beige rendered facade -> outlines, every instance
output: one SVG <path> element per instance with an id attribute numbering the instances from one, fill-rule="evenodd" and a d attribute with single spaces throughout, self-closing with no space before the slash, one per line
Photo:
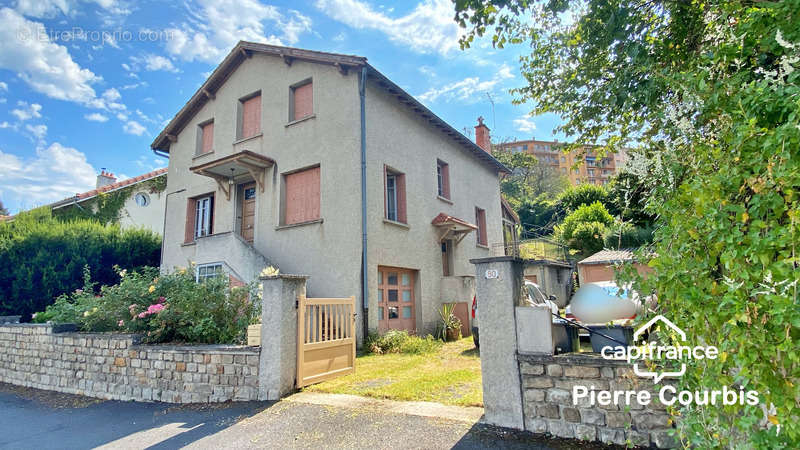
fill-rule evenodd
<path id="1" fill-rule="evenodd" d="M 471 303 L 475 271 L 468 259 L 490 256 L 489 244 L 502 242 L 499 174 L 506 169 L 494 158 L 453 129 L 366 63 L 364 58 L 241 42 L 151 145 L 155 151 L 168 154 L 169 161 L 162 271 L 195 263 L 201 275 L 221 269 L 242 280 L 251 282 L 266 265 L 274 265 L 283 273 L 308 274 L 308 297 L 356 297 L 361 309 L 357 311 L 358 336 L 362 338 L 365 325 L 369 330 L 403 328 L 426 333 L 434 330 L 442 302 Z M 362 205 L 362 150 L 365 156 L 364 185 L 366 200 Z"/>

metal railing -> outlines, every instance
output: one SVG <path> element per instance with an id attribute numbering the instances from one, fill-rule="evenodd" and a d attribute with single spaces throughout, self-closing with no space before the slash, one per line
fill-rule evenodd
<path id="1" fill-rule="evenodd" d="M 493 256 L 512 256 L 519 257 L 523 259 L 544 259 L 558 261 L 569 262 L 569 253 L 567 247 L 559 243 L 543 238 L 534 238 L 517 241 L 507 245 L 503 243 L 497 243 L 492 245 L 492 250 Z"/>

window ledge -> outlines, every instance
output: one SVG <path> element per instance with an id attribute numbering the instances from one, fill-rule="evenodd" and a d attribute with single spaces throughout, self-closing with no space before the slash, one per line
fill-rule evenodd
<path id="1" fill-rule="evenodd" d="M 320 224 L 324 223 L 322 218 L 319 219 L 291 224 L 282 225 L 275 227 L 275 231 L 280 230 L 298 227 L 315 224 Z"/>
<path id="2" fill-rule="evenodd" d="M 192 158 L 192 160 L 194 160 L 205 157 L 211 155 L 212 155 L 216 152 L 212 149 L 211 151 L 204 153 L 199 154 L 195 154 Z"/>
<path id="3" fill-rule="evenodd" d="M 392 225 L 398 227 L 406 229 L 410 229 L 410 227 L 408 224 L 400 222 L 387 219 L 384 218 L 383 221 L 386 224 Z"/>
<path id="4" fill-rule="evenodd" d="M 235 145 L 251 140 L 262 137 L 263 136 L 263 132 L 261 132 L 257 134 L 249 137 L 243 138 L 238 139 L 233 142 L 233 145 Z"/>
<path id="5" fill-rule="evenodd" d="M 488 250 L 491 248 L 487 245 L 486 245 L 478 243 L 477 245 L 476 243 L 476 247 L 487 250 Z"/>
<path id="6" fill-rule="evenodd" d="M 447 198 L 440 195 L 437 195 L 437 198 L 442 201 L 451 205 L 455 204 L 454 203 L 452 200 Z"/>
<path id="7" fill-rule="evenodd" d="M 196 245 L 196 241 L 192 241 L 190 242 L 185 242 L 180 245 L 183 247 L 187 247 Z"/>
<path id="8" fill-rule="evenodd" d="M 285 127 L 289 127 L 296 124 L 312 119 L 316 118 L 316 114 L 312 114 L 299 119 L 298 119 L 291 121 L 286 124 L 285 123 Z"/>

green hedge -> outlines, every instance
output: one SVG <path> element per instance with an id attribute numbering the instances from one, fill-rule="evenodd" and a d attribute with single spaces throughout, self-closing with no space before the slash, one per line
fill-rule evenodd
<path id="1" fill-rule="evenodd" d="M 79 220 L 64 222 L 54 219 L 45 207 L 16 216 L 13 222 L 0 224 L 0 315 L 24 315 L 23 321 L 33 312 L 43 310 L 61 294 L 74 291 L 82 286 L 83 268 L 88 265 L 93 280 L 102 285 L 116 284 L 120 279 L 113 266 L 118 266 L 122 269 L 132 269 L 143 266 L 159 266 L 161 238 L 150 230 L 136 229 L 121 230 L 118 225 L 104 225 L 92 220 Z"/>

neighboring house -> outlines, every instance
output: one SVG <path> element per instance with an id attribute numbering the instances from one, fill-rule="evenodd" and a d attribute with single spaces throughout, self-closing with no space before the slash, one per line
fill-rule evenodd
<path id="1" fill-rule="evenodd" d="M 564 153 L 562 148 L 564 144 L 557 141 L 524 140 L 498 144 L 495 147 L 495 151 L 510 151 L 514 153 L 525 152 L 534 155 L 540 163 L 546 164 L 556 172 L 568 178 L 571 184 L 575 185 L 585 183 L 603 185 L 607 184 L 610 178 L 619 171 L 627 158 L 627 154 L 623 151 L 615 154 L 610 154 L 603 157 L 599 156 L 589 147 Z"/>
<path id="2" fill-rule="evenodd" d="M 163 168 L 117 182 L 114 175 L 104 170 L 97 176 L 96 188 L 48 205 L 56 213 L 69 213 L 72 208 L 91 211 L 96 214 L 101 206 L 101 196 L 120 196 L 120 205 L 107 205 L 118 210 L 107 212 L 115 217 L 111 220 L 118 222 L 122 228 L 132 228 L 137 227 L 149 229 L 159 234 L 163 233 L 165 201 L 165 196 L 162 191 L 166 184 L 167 169 Z"/>
<path id="3" fill-rule="evenodd" d="M 615 277 L 614 272 L 614 264 L 632 263 L 640 275 L 645 275 L 653 271 L 651 267 L 640 263 L 635 260 L 635 249 L 621 249 L 619 250 L 603 250 L 592 255 L 582 260 L 577 263 L 579 283 L 582 284 L 587 283 L 609 281 L 614 281 Z"/>
<path id="4" fill-rule="evenodd" d="M 357 322 L 359 338 L 365 330 L 401 329 L 424 332 L 434 331 L 442 302 L 468 303 L 473 299 L 475 270 L 469 259 L 490 256 L 490 244 L 503 241 L 499 175 L 508 170 L 490 154 L 489 147 L 481 148 L 446 123 L 366 62 L 366 58 L 244 42 L 239 43 L 151 144 L 154 151 L 169 157 L 165 234 L 163 244 L 162 271 L 195 263 L 200 278 L 224 272 L 246 282 L 254 280 L 265 265 L 275 265 L 284 274 L 308 274 L 308 297 L 356 297 L 360 305 Z"/>

